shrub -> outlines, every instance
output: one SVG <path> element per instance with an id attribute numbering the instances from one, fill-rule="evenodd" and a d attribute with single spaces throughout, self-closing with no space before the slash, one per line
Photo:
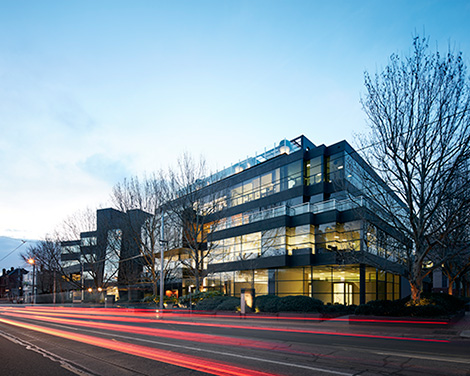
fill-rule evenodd
<path id="1" fill-rule="evenodd" d="M 259 310 L 261 312 L 279 312 L 278 309 L 278 303 L 280 299 L 278 296 L 274 295 L 264 295 L 256 297 L 255 302 L 255 308 Z"/>
<path id="2" fill-rule="evenodd" d="M 323 311 L 321 312 L 328 314 L 353 314 L 355 311 L 357 307 L 356 305 L 345 305 L 337 303 L 333 304 L 329 303 L 323 306 Z"/>
<path id="3" fill-rule="evenodd" d="M 320 300 L 300 295 L 282 297 L 282 298 L 275 295 L 264 295 L 256 298 L 255 303 L 255 307 L 258 311 L 263 312 L 277 313 L 278 312 L 322 312 L 324 306 L 322 301 Z"/>
<path id="4" fill-rule="evenodd" d="M 354 314 L 361 315 L 366 315 L 389 316 L 405 316 L 409 315 L 409 309 L 405 306 L 406 300 L 398 300 L 394 301 L 384 300 L 378 300 L 374 301 L 370 301 L 366 304 L 362 304 L 357 307 Z"/>
<path id="5" fill-rule="evenodd" d="M 410 316 L 417 317 L 431 317 L 444 316 L 449 313 L 448 312 L 444 307 L 437 305 L 427 304 L 429 305 L 424 305 L 409 307 L 411 308 L 410 312 Z"/>
<path id="6" fill-rule="evenodd" d="M 426 293 L 422 295 L 426 299 L 432 304 L 444 308 L 446 311 L 454 313 L 459 311 L 465 308 L 465 300 L 461 298 L 451 295 L 443 293 Z"/>
<path id="7" fill-rule="evenodd" d="M 158 305 L 160 300 L 160 299 L 159 295 L 154 295 L 148 294 L 144 296 L 144 297 L 141 301 L 141 302 L 146 303 L 154 303 Z M 178 299 L 174 297 L 170 297 L 164 296 L 164 300 L 163 300 L 165 304 L 174 304 L 178 302 Z"/>
<path id="8" fill-rule="evenodd" d="M 277 307 L 279 312 L 323 312 L 323 302 L 320 300 L 308 297 L 308 296 L 297 295 L 295 296 L 288 296 L 281 298 L 279 302 Z"/>
<path id="9" fill-rule="evenodd" d="M 392 301 L 381 300 L 368 302 L 357 307 L 355 313 L 357 315 L 395 316 L 428 317 L 432 317 L 443 316 L 455 313 L 464 308 L 465 302 L 461 299 L 446 294 L 434 293 L 429 294 L 422 294 L 422 298 L 419 305 L 415 305 L 411 300 L 410 302 L 409 297 L 403 299 Z"/>
<path id="10" fill-rule="evenodd" d="M 188 306 L 191 300 L 192 304 L 196 304 L 200 301 L 209 298 L 223 295 L 218 291 L 204 291 L 206 292 L 201 292 L 189 294 L 187 295 L 181 296 L 178 300 L 181 305 Z"/>
<path id="11" fill-rule="evenodd" d="M 224 298 L 221 303 L 217 306 L 216 310 L 219 311 L 237 311 L 237 308 L 241 307 L 240 306 L 240 299 L 235 297 L 222 297 Z"/>
<path id="12" fill-rule="evenodd" d="M 198 310 L 213 311 L 214 309 L 215 311 L 218 306 L 226 297 L 222 296 L 211 296 L 213 297 L 209 297 L 199 300 L 196 305 L 195 309 Z"/>

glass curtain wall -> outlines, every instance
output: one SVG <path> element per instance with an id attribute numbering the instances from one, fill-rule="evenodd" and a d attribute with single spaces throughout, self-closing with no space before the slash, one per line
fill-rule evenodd
<path id="1" fill-rule="evenodd" d="M 233 207 L 249 202 L 302 185 L 302 165 L 303 161 L 299 160 L 289 164 L 246 180 L 231 187 L 223 191 L 217 199 L 217 207 L 221 209 Z"/>
<path id="2" fill-rule="evenodd" d="M 226 295 L 239 296 L 242 288 L 254 288 L 257 296 L 272 293 L 279 296 L 300 295 L 309 296 L 320 300 L 325 303 L 353 305 L 360 305 L 360 266 L 357 264 L 341 267 L 335 265 L 317 266 L 304 266 L 306 267 L 237 271 L 231 272 L 215 273 L 208 278 L 211 288 L 220 291 Z M 381 299 L 400 299 L 400 291 L 399 276 L 370 267 L 366 267 L 365 280 L 365 293 L 366 301 Z"/>
<path id="3" fill-rule="evenodd" d="M 217 263 L 230 262 L 254 259 L 260 257 L 277 256 L 285 254 L 286 246 L 286 229 L 283 227 L 277 228 L 224 239 L 216 241 L 213 248 L 211 263 Z"/>
<path id="4" fill-rule="evenodd" d="M 122 230 L 118 229 L 108 230 L 106 248 L 106 253 L 104 261 L 104 268 L 103 281 L 106 283 L 113 282 L 117 282 L 121 249 L 122 237 Z"/>
<path id="5" fill-rule="evenodd" d="M 365 297 L 366 302 L 373 300 L 393 300 L 400 299 L 400 276 L 390 273 L 385 272 L 372 267 L 366 267 L 366 271 L 365 280 L 366 288 Z"/>
<path id="6" fill-rule="evenodd" d="M 323 156 L 313 158 L 305 163 L 305 184 L 310 185 L 317 184 L 323 182 L 324 171 L 323 170 Z"/>
<path id="7" fill-rule="evenodd" d="M 323 252 L 339 250 L 359 251 L 361 246 L 362 221 L 351 221 L 353 222 L 340 223 L 330 222 L 332 223 L 327 223 L 316 226 L 315 231 L 315 244 L 317 252 Z"/>

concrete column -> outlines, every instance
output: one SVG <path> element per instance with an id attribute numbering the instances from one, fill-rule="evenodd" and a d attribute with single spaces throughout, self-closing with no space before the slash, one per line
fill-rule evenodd
<path id="1" fill-rule="evenodd" d="M 366 268 L 365 264 L 361 264 L 359 265 L 360 277 L 360 304 L 365 304 L 366 302 Z"/>

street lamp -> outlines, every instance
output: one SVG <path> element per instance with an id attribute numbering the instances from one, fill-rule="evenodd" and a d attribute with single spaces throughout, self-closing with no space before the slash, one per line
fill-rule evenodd
<path id="1" fill-rule="evenodd" d="M 33 295 L 32 304 L 35 304 L 36 300 L 36 280 L 35 263 L 35 259 L 33 258 L 29 258 L 27 261 L 29 264 L 33 266 L 33 282 L 32 291 Z"/>
<path id="2" fill-rule="evenodd" d="M 160 234 L 161 238 L 160 242 L 161 246 L 160 252 L 161 250 L 160 259 L 160 295 L 159 308 L 163 311 L 164 306 L 163 302 L 164 296 L 164 249 L 166 241 L 164 239 L 164 214 L 162 211 L 161 218 L 161 232 Z"/>

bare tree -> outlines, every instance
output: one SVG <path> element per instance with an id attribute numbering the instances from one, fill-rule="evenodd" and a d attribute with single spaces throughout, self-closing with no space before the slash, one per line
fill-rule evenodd
<path id="1" fill-rule="evenodd" d="M 212 240 L 212 236 L 219 226 L 220 222 L 220 217 L 219 213 L 224 201 L 220 199 L 220 193 L 216 191 L 203 180 L 208 176 L 206 164 L 203 158 L 196 160 L 188 154 L 183 154 L 178 161 L 178 167 L 173 169 L 170 168 L 165 179 L 167 196 L 169 200 L 165 206 L 165 210 L 169 225 L 179 234 L 181 241 L 179 245 L 179 261 L 184 271 L 195 283 L 196 291 L 200 291 L 203 280 L 207 275 L 207 265 L 211 260 L 213 251 L 218 243 Z"/>
<path id="2" fill-rule="evenodd" d="M 470 251 L 468 248 L 456 255 L 442 264 L 442 271 L 444 275 L 448 278 L 448 294 L 453 296 L 453 288 L 456 281 L 470 271 Z"/>
<path id="3" fill-rule="evenodd" d="M 58 288 L 60 291 L 61 274 L 62 276 L 60 262 L 61 251 L 60 244 L 49 238 L 46 239 L 38 242 L 27 249 L 26 252 L 21 254 L 21 256 L 27 263 L 29 259 L 34 259 L 37 270 L 36 281 L 37 287 L 40 293 L 54 293 Z"/>
<path id="4" fill-rule="evenodd" d="M 369 187 L 366 192 L 378 202 L 390 225 L 405 235 L 410 242 L 403 260 L 405 264 L 414 302 L 419 301 L 424 278 L 448 259 L 455 253 L 450 249 L 430 265 L 430 253 L 448 238 L 458 223 L 455 219 L 460 211 L 470 204 L 467 199 L 463 200 L 444 217 L 439 217 L 445 201 L 445 193 L 470 155 L 470 96 L 466 68 L 460 52 L 455 55 L 451 50 L 443 57 L 437 52 L 429 52 L 427 39 L 417 36 L 413 40 L 413 50 L 411 55 L 402 59 L 396 54 L 392 55 L 383 72 L 372 77 L 365 72 L 366 93 L 361 102 L 369 120 L 370 134 L 366 142 L 371 147 L 367 149 L 366 158 L 385 182 L 405 205 L 401 206 L 389 198 L 393 197 L 381 186 Z M 456 195 L 462 195 L 469 187 L 462 186 L 452 191 Z M 435 225 L 439 220 L 440 226 Z"/>
<path id="5" fill-rule="evenodd" d="M 129 231 L 130 241 L 134 242 L 138 247 L 140 252 L 140 259 L 143 264 L 144 269 L 142 275 L 143 283 L 151 283 L 154 296 L 158 296 L 158 288 L 160 281 L 160 272 L 161 268 L 160 251 L 162 246 L 168 247 L 172 247 L 174 237 L 171 233 L 171 229 L 165 229 L 165 234 L 161 233 L 162 210 L 163 206 L 167 200 L 167 193 L 160 173 L 139 179 L 138 177 L 133 177 L 129 179 L 125 179 L 114 186 L 111 198 L 115 207 L 126 214 L 126 227 Z M 170 282 L 174 276 L 175 270 L 171 268 L 173 256 L 169 256 L 167 251 L 164 274 L 166 284 Z"/>
<path id="6" fill-rule="evenodd" d="M 104 242 L 98 242 L 96 229 L 97 221 L 96 210 L 89 208 L 75 213 L 64 220 L 56 230 L 54 236 L 57 242 L 62 245 L 62 258 L 70 258 L 69 262 L 65 261 L 61 261 L 61 271 L 64 278 L 74 286 L 78 288 L 83 288 L 84 279 L 91 279 L 94 287 L 103 289 L 117 282 L 119 268 L 122 233 L 119 229 L 106 233 Z M 69 266 L 70 262 L 74 264 L 73 273 L 70 273 L 71 267 Z M 80 279 L 75 278 L 76 274 L 80 274 Z M 72 241 L 77 245 L 70 245 Z M 113 267 L 106 267 L 106 263 Z M 80 269 L 76 269 L 78 264 Z"/>
<path id="7" fill-rule="evenodd" d="M 470 190 L 461 191 L 461 187 L 468 187 L 470 174 L 465 164 L 453 181 L 443 194 L 443 202 L 439 210 L 436 214 L 435 226 L 440 228 L 448 233 L 447 237 L 443 240 L 439 240 L 439 244 L 430 253 L 430 258 L 433 262 L 437 263 L 444 259 L 441 265 L 442 272 L 447 278 L 449 283 L 448 288 L 448 294 L 453 295 L 453 286 L 458 279 L 470 270 L 470 206 L 464 203 L 470 201 Z"/>

